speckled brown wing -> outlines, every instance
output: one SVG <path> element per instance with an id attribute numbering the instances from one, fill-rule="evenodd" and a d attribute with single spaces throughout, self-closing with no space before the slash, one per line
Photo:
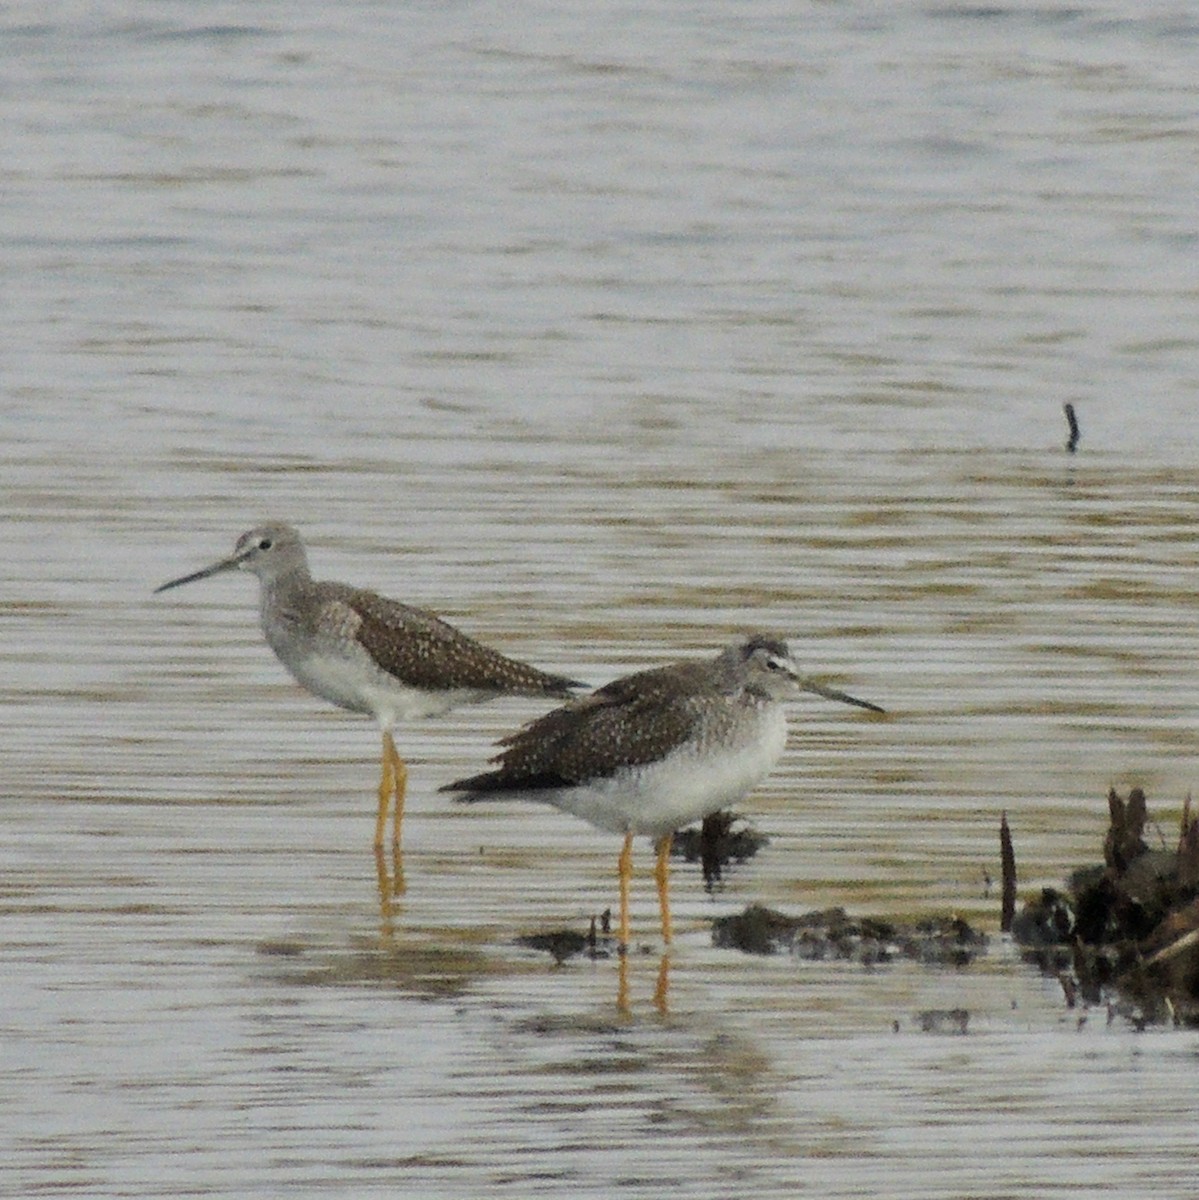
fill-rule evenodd
<path id="1" fill-rule="evenodd" d="M 322 589 L 336 589 L 329 594 L 346 605 L 357 619 L 354 638 L 378 666 L 411 687 L 440 691 L 460 688 L 503 693 L 567 698 L 585 684 L 550 673 L 507 657 L 460 632 L 450 624 L 425 611 L 370 592 L 334 584 L 322 584 Z"/>
<path id="2" fill-rule="evenodd" d="M 622 768 L 646 764 L 661 759 L 693 736 L 698 706 L 703 701 L 703 673 L 697 664 L 677 664 L 624 677 L 539 718 L 501 741 L 505 749 L 491 761 L 499 763 L 498 769 L 452 783 L 442 790 L 463 792 L 462 801 L 476 798 L 470 794 L 560 788 L 611 777 Z"/>

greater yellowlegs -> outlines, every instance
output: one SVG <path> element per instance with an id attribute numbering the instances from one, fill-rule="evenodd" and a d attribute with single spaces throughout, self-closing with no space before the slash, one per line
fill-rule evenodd
<path id="1" fill-rule="evenodd" d="M 399 847 L 408 768 L 396 750 L 392 730 L 397 721 L 438 715 L 457 705 L 487 701 L 505 694 L 565 698 L 585 685 L 506 657 L 471 638 L 430 613 L 342 583 L 312 580 L 304 545 L 296 528 L 273 522 L 250 530 L 239 538 L 231 555 L 197 571 L 159 586 L 156 593 L 235 569 L 251 571 L 260 581 L 260 624 L 268 644 L 292 675 L 311 692 L 343 708 L 376 717 L 382 732 L 382 766 L 375 837 L 376 848 L 383 844 L 388 811 L 394 795 L 393 847 Z"/>
<path id="2" fill-rule="evenodd" d="M 663 940 L 671 942 L 668 860 L 673 831 L 742 798 L 768 774 L 783 752 L 787 734 L 784 702 L 805 691 L 881 713 L 881 707 L 817 683 L 800 672 L 784 641 L 759 633 L 740 638 L 712 659 L 682 662 L 625 676 L 540 717 L 499 743 L 504 748 L 493 760 L 499 768 L 445 786 L 464 802 L 515 798 L 544 803 L 580 817 L 600 829 L 625 835 L 619 862 L 621 945 L 628 946 L 628 898 L 634 835 L 647 835 L 656 840 L 656 877 Z"/>

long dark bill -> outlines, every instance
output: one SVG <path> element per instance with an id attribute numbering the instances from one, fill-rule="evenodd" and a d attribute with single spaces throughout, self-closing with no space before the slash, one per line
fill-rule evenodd
<path id="1" fill-rule="evenodd" d="M 809 679 L 804 678 L 798 681 L 804 690 L 831 700 L 863 708 L 881 714 L 887 712 L 884 708 L 871 702 L 856 698 L 842 691 L 821 685 Z"/>
<path id="2" fill-rule="evenodd" d="M 165 583 L 154 589 L 155 594 L 206 578 L 225 571 L 237 568 L 242 560 L 241 556 L 232 556 L 195 572 Z"/>

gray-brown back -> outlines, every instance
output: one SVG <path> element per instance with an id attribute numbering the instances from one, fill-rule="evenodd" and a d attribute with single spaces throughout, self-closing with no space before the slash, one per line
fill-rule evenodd
<path id="1" fill-rule="evenodd" d="M 500 742 L 506 748 L 494 759 L 499 769 L 451 784 L 447 790 L 471 792 L 512 790 L 519 791 L 570 786 L 610 777 L 622 769 L 656 762 L 688 742 L 706 742 L 730 732 L 740 716 L 746 716 L 761 703 L 753 698 L 731 693 L 715 662 L 682 662 L 625 676 L 537 719 Z"/>
<path id="2" fill-rule="evenodd" d="M 467 689 L 500 693 L 568 698 L 582 684 L 510 658 L 472 638 L 427 611 L 382 596 L 373 592 L 334 582 L 308 583 L 308 603 L 315 603 L 326 631 L 352 637 L 379 667 L 409 687 L 431 691 Z"/>

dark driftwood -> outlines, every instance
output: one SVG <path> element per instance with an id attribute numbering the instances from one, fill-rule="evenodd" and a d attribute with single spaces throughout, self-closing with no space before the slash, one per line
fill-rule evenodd
<path id="1" fill-rule="evenodd" d="M 1073 405 L 1068 402 L 1064 404 L 1064 411 L 1067 419 L 1069 430 L 1069 438 L 1066 444 L 1067 449 L 1071 454 L 1076 451 L 1080 438 L 1080 429 Z"/>
<path id="2" fill-rule="evenodd" d="M 1108 795 L 1109 825 L 1103 844 L 1103 864 L 1075 870 L 1065 890 L 1044 889 L 1040 897 L 1026 904 L 1013 922 L 1013 933 L 1028 957 L 1062 980 L 1069 1001 L 1076 997 L 1088 1004 L 1108 1003 L 1139 1027 L 1154 1020 L 1199 1026 L 1199 825 L 1188 801 L 1183 812 L 1178 843 L 1174 849 L 1150 849 L 1143 838 L 1149 815 L 1142 789 L 1133 789 L 1125 800 L 1113 790 Z"/>
<path id="3" fill-rule="evenodd" d="M 1017 892 L 1017 878 L 1015 858 L 1010 829 L 1006 812 L 1001 816 L 1000 835 L 1001 865 L 1002 873 L 1001 932 L 1010 933 L 1015 913 Z"/>

